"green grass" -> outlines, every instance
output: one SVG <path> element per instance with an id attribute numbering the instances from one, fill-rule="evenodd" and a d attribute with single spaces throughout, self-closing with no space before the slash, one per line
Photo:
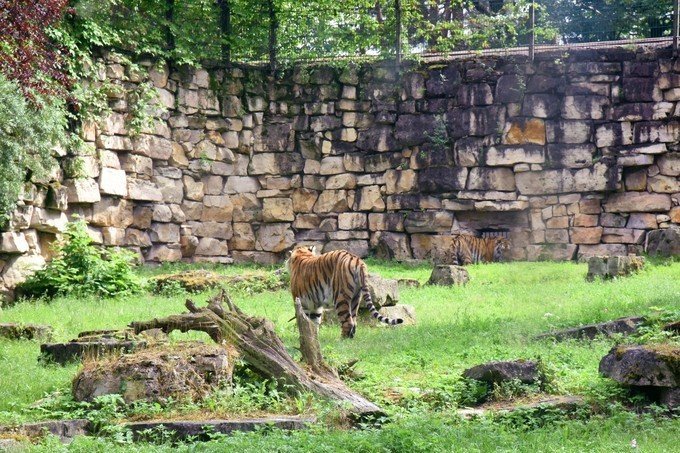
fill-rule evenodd
<path id="1" fill-rule="evenodd" d="M 510 263 L 470 266 L 471 282 L 464 287 L 449 288 L 439 287 L 401 288 L 401 303 L 414 305 L 418 322 L 416 326 L 373 328 L 360 325 L 354 340 L 341 340 L 339 326 L 321 327 L 320 338 L 326 356 L 335 364 L 359 358 L 357 368 L 365 377 L 350 384 L 389 410 L 395 422 L 378 431 L 340 431 L 239 436 L 199 447 L 217 451 L 224 447 L 273 451 L 297 451 L 316 442 L 327 446 L 325 452 L 345 448 L 351 451 L 514 451 L 607 451 L 627 449 L 633 437 L 644 451 L 671 451 L 680 429 L 677 419 L 657 422 L 627 415 L 611 420 L 569 421 L 527 431 L 486 421 L 464 423 L 456 420 L 446 400 L 465 368 L 487 361 L 539 357 L 554 374 L 554 392 L 565 394 L 593 393 L 607 385 L 597 372 L 599 360 L 614 345 L 612 340 L 554 342 L 532 340 L 533 336 L 550 329 L 613 319 L 617 317 L 680 309 L 680 263 L 654 263 L 637 275 L 613 281 L 585 282 L 586 265 L 571 263 Z M 84 330 L 125 327 L 129 322 L 182 312 L 185 296 L 163 297 L 146 295 L 110 300 L 60 298 L 50 302 L 24 302 L 0 312 L 0 323 L 13 321 L 51 324 L 55 329 L 56 340 L 65 342 Z M 53 391 L 67 392 L 78 366 L 44 366 L 38 363 L 39 344 L 33 341 L 0 341 L 0 422 L 21 421 L 35 416 L 35 411 L 26 412 L 22 409 Z M 298 333 L 290 319 L 293 314 L 291 297 L 287 291 L 254 294 L 237 293 L 232 296 L 244 311 L 271 319 L 287 345 L 295 347 Z M 429 276 L 430 268 L 369 261 L 369 269 L 386 277 L 415 278 L 424 283 Z M 96 440 L 77 440 L 73 451 L 109 451 L 113 445 Z M 212 268 L 226 274 L 252 272 L 253 268 L 233 266 Z M 141 271 L 145 276 L 184 267 L 174 266 Z M 202 334 L 174 334 L 173 339 L 206 338 Z M 192 298 L 203 302 L 210 293 L 203 293 Z M 429 395 L 444 395 L 433 404 Z"/>

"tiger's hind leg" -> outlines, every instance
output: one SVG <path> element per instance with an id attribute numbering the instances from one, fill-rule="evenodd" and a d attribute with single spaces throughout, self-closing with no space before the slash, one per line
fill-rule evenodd
<path id="1" fill-rule="evenodd" d="M 356 330 L 356 317 L 354 316 L 352 304 L 353 300 L 346 294 L 341 291 L 335 298 L 335 307 L 338 318 L 341 325 L 341 334 L 343 338 L 353 338 Z"/>

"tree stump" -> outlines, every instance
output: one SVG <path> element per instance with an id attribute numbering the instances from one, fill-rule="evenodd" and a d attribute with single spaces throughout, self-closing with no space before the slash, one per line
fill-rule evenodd
<path id="1" fill-rule="evenodd" d="M 254 369 L 263 376 L 281 383 L 290 391 L 297 394 L 310 392 L 333 401 L 350 412 L 354 416 L 360 418 L 367 416 L 385 414 L 380 408 L 346 386 L 339 378 L 336 371 L 324 362 L 318 338 L 317 326 L 303 312 L 299 301 L 295 301 L 297 324 L 300 334 L 300 348 L 306 367 L 304 368 L 293 359 L 287 351 L 282 341 L 275 332 L 271 322 L 263 318 L 251 317 L 242 312 L 231 300 L 223 289 L 219 294 L 210 300 L 207 307 L 199 308 L 190 300 L 185 301 L 189 313 L 141 322 L 134 322 L 130 325 L 136 333 L 158 327 L 166 333 L 176 330 L 183 332 L 194 330 L 206 332 L 216 343 L 232 348 Z"/>

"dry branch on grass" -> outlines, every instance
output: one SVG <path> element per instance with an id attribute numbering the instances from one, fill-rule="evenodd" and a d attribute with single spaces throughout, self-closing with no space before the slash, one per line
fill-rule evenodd
<path id="1" fill-rule="evenodd" d="M 300 348 L 303 359 L 307 366 L 304 368 L 291 357 L 281 340 L 275 332 L 273 324 L 265 318 L 250 317 L 241 311 L 231 300 L 224 290 L 211 299 L 207 307 L 199 308 L 190 300 L 185 301 L 188 313 L 142 322 L 133 322 L 130 326 L 137 332 L 157 327 L 168 333 L 174 330 L 185 332 L 193 330 L 206 332 L 216 343 L 233 347 L 246 362 L 262 375 L 282 383 L 296 393 L 311 392 L 335 402 L 356 416 L 376 415 L 384 413 L 380 408 L 346 386 L 339 378 L 336 372 L 324 362 L 319 344 L 317 326 L 303 312 L 300 303 L 296 300 L 296 315 L 298 328 L 300 332 Z"/>

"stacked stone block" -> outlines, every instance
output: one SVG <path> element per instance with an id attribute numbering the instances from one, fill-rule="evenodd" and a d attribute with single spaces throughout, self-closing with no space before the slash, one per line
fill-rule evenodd
<path id="1" fill-rule="evenodd" d="M 161 62 L 140 61 L 144 71 L 134 72 L 113 54 L 103 54 L 108 82 L 120 88 L 109 92 L 111 112 L 99 122 L 84 124 L 81 135 L 93 152 L 80 160 L 85 176 L 73 173 L 73 157 L 63 157 L 62 166 L 48 181 L 31 181 L 2 241 L 1 252 L 5 286 L 13 286 L 17 259 L 34 268 L 48 254 L 46 245 L 62 230 L 71 212 L 88 220 L 94 240 L 105 245 L 134 248 L 148 261 L 277 262 L 294 243 L 317 244 L 325 251 L 344 248 L 363 256 L 375 249 L 394 259 L 433 259 L 450 245 L 452 232 L 504 232 L 512 239 L 512 259 L 564 259 L 641 251 L 647 232 L 680 223 L 680 113 L 680 64 L 666 48 L 640 50 L 605 49 L 538 55 L 533 65 L 520 56 L 461 60 L 402 67 L 378 63 L 338 68 L 300 66 L 272 77 L 264 68 L 170 68 Z M 151 84 L 158 97 L 147 109 L 154 119 L 137 133 L 130 126 L 135 94 L 143 83 Z"/>

